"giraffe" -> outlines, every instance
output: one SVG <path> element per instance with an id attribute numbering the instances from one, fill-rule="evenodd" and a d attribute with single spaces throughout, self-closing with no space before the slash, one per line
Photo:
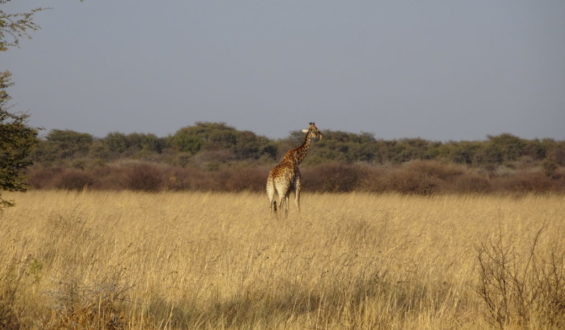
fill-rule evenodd
<path id="1" fill-rule="evenodd" d="M 306 156 L 309 150 L 313 138 L 318 138 L 321 140 L 323 136 L 316 126 L 314 122 L 310 122 L 308 128 L 301 131 L 306 134 L 303 144 L 296 148 L 292 149 L 285 154 L 281 162 L 270 171 L 267 180 L 266 188 L 271 210 L 271 214 L 277 214 L 277 203 L 275 199 L 275 194 L 277 194 L 279 199 L 278 207 L 282 210 L 284 206 L 285 216 L 288 216 L 288 208 L 290 191 L 294 191 L 295 195 L 295 205 L 300 212 L 300 202 L 301 176 L 299 166 Z"/>

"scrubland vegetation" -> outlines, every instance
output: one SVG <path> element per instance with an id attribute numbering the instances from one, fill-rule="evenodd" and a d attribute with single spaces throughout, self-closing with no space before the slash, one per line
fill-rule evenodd
<path id="1" fill-rule="evenodd" d="M 329 163 L 304 167 L 302 171 L 303 175 L 303 185 L 306 190 L 316 192 L 348 192 L 352 191 L 375 192 L 392 192 L 409 194 L 428 195 L 442 193 L 530 193 L 565 192 L 565 169 L 556 170 L 551 177 L 536 169 L 511 169 L 502 167 L 491 173 L 477 168 L 428 160 L 388 166 L 376 166 L 365 164 Z M 194 167 L 182 167 L 136 161 L 121 161 L 107 165 L 85 169 L 63 168 L 35 168 L 30 171 L 28 181 L 34 189 L 52 189 L 81 190 L 85 188 L 104 190 L 167 191 L 216 191 L 233 192 L 248 191 L 257 192 L 264 191 L 269 165 L 248 166 L 233 164 L 220 169 L 210 170 Z"/>
<path id="2" fill-rule="evenodd" d="M 0 213 L 0 328 L 74 329 L 169 328 L 327 329 L 562 329 L 565 325 L 565 241 L 565 198 L 561 195 L 454 195 L 418 196 L 395 194 L 304 194 L 302 214 L 297 214 L 291 206 L 290 218 L 277 220 L 269 217 L 266 196 L 254 193 L 178 192 L 36 191 L 6 195 L 18 203 Z"/>
<path id="3" fill-rule="evenodd" d="M 188 190 L 193 191 L 263 191 L 268 169 L 278 162 L 286 151 L 303 143 L 303 133 L 293 132 L 286 139 L 272 140 L 247 131 L 240 131 L 221 123 L 197 123 L 178 130 L 174 135 L 160 138 L 152 134 L 130 134 L 112 133 L 103 138 L 95 138 L 89 134 L 65 130 L 51 130 L 39 143 L 30 157 L 34 164 L 27 173 L 31 187 L 37 189 L 79 189 L 166 191 Z M 405 193 L 427 195 L 436 193 L 541 192 L 565 192 L 565 141 L 556 141 L 551 139 L 527 140 L 508 134 L 487 137 L 484 141 L 437 142 L 420 139 L 381 140 L 368 133 L 358 134 L 323 130 L 324 140 L 315 143 L 302 166 L 305 190 L 321 192 L 345 192 L 352 191 Z"/>

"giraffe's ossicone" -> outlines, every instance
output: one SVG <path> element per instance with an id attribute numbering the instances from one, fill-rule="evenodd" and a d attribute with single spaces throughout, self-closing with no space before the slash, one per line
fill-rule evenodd
<path id="1" fill-rule="evenodd" d="M 276 213 L 278 209 L 284 210 L 285 216 L 288 216 L 288 208 L 290 192 L 294 191 L 295 195 L 295 203 L 298 210 L 300 210 L 300 202 L 301 176 L 299 166 L 306 156 L 309 150 L 313 138 L 322 139 L 322 135 L 316 126 L 314 122 L 310 122 L 308 129 L 304 129 L 305 137 L 303 144 L 298 147 L 291 150 L 286 153 L 280 163 L 275 166 L 269 173 L 267 180 L 266 189 L 268 197 L 270 203 L 271 213 Z M 278 208 L 277 206 L 277 201 L 274 195 L 278 195 Z"/>

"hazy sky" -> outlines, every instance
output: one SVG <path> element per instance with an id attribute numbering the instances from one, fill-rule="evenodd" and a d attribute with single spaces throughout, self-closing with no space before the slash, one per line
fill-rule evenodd
<path id="1" fill-rule="evenodd" d="M 42 30 L 33 33 L 33 39 L 22 41 L 21 46 L 0 54 L 1 69 L 13 71 L 15 86 L 10 90 L 15 108 L 32 114 L 30 124 L 46 128 L 73 129 L 102 137 L 112 131 L 154 133 L 162 137 L 197 121 L 222 121 L 239 129 L 246 129 L 270 137 L 282 137 L 314 120 L 320 129 L 373 132 L 377 138 L 419 137 L 437 140 L 484 139 L 487 134 L 511 133 L 525 138 L 546 137 L 565 139 L 565 0 L 386 1 L 282 0 L 169 1 L 141 0 L 15 0 L 4 10 L 19 11 L 37 7 L 52 7 L 36 16 Z"/>

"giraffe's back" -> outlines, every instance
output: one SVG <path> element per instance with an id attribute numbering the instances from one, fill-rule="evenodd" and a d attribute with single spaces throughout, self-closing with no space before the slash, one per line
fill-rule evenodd
<path id="1" fill-rule="evenodd" d="M 285 195 L 291 187 L 296 175 L 296 169 L 291 163 L 287 162 L 282 162 L 276 166 L 270 171 L 269 175 L 268 186 L 271 180 L 277 193 Z"/>

